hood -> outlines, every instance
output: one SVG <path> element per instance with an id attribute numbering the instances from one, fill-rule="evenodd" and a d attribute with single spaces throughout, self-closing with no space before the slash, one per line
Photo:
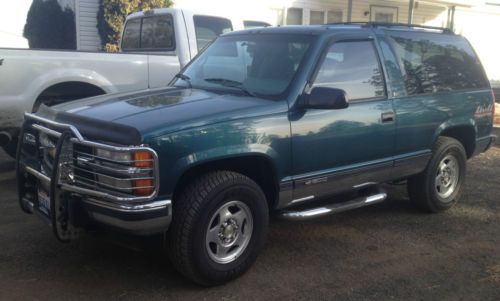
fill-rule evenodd
<path id="1" fill-rule="evenodd" d="M 74 115 L 75 119 L 95 120 L 99 123 L 106 122 L 135 128 L 143 136 L 159 136 L 167 133 L 224 121 L 248 117 L 271 114 L 286 111 L 288 107 L 286 101 L 274 101 L 241 95 L 216 93 L 204 90 L 168 87 L 167 88 L 127 93 L 106 95 L 70 102 L 53 107 L 53 109 L 64 114 L 69 118 Z"/>

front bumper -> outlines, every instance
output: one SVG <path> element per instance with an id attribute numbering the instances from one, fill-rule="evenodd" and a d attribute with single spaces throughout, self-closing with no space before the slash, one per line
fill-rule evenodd
<path id="1" fill-rule="evenodd" d="M 73 194 L 67 198 L 69 220 L 74 227 L 89 228 L 96 226 L 105 226 L 126 233 L 136 235 L 150 235 L 167 231 L 172 218 L 172 205 L 171 200 L 156 200 L 151 202 L 139 204 L 118 204 L 90 198 L 81 194 Z M 35 200 L 31 200 L 25 197 L 21 201 L 23 210 L 29 213 L 34 213 L 46 220 L 49 218 L 39 210 Z"/>
<path id="2" fill-rule="evenodd" d="M 149 235 L 163 232 L 168 229 L 172 216 L 172 204 L 170 198 L 158 196 L 159 181 L 157 174 L 158 159 L 154 151 L 143 146 L 133 147 L 123 147 L 107 145 L 85 140 L 74 126 L 59 123 L 32 115 L 27 113 L 27 121 L 21 130 L 20 141 L 17 158 L 17 175 L 19 199 L 21 208 L 28 213 L 36 213 L 44 218 L 52 226 L 54 233 L 58 239 L 65 241 L 77 237 L 81 229 L 97 226 L 107 226 L 133 235 Z M 68 174 L 69 166 L 73 166 L 77 152 L 67 146 L 76 144 L 88 145 L 111 149 L 135 149 L 151 151 L 155 155 L 152 159 L 155 163 L 152 168 L 155 180 L 154 191 L 149 196 L 116 195 L 108 190 L 92 189 L 88 187 L 81 186 Z M 38 131 L 50 134 L 57 141 L 55 146 L 48 147 L 41 145 L 39 137 L 34 133 Z M 42 165 L 41 161 L 45 160 L 41 153 L 49 148 L 53 155 L 52 169 L 48 170 Z"/>

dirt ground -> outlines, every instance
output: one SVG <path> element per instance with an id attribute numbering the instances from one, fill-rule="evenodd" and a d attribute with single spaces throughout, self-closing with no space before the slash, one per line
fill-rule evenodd
<path id="1" fill-rule="evenodd" d="M 393 187 L 389 189 L 390 198 L 387 202 L 309 222 L 295 223 L 272 219 L 267 245 L 254 266 L 242 277 L 223 286 L 207 289 L 192 284 L 175 271 L 165 255 L 154 248 L 156 241 L 128 241 L 129 247 L 125 247 L 109 236 L 86 235 L 77 241 L 62 245 L 53 236 L 49 228 L 37 217 L 24 214 L 19 208 L 16 197 L 13 161 L 0 153 L 0 300 L 134 299 L 155 300 L 323 300 L 496 300 L 500 299 L 500 144 L 469 162 L 466 188 L 461 202 L 449 211 L 441 214 L 424 214 L 414 209 L 408 201 L 404 187 Z M 495 134 L 500 135 L 498 127 Z"/>

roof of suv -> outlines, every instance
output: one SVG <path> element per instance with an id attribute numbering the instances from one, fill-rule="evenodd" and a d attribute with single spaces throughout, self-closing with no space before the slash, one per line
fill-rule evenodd
<path id="1" fill-rule="evenodd" d="M 293 25 L 256 28 L 250 29 L 227 33 L 226 35 L 231 35 L 257 33 L 275 33 L 298 34 L 322 34 L 333 30 L 338 31 L 370 31 L 374 28 L 382 28 L 409 31 L 429 32 L 447 34 L 454 34 L 450 29 L 437 27 L 425 26 L 412 24 L 392 23 L 364 22 L 350 22 L 348 23 L 336 23 L 321 25 Z"/>

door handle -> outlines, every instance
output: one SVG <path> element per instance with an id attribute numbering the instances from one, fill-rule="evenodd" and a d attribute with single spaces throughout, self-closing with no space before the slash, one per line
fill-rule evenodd
<path id="1" fill-rule="evenodd" d="M 394 112 L 390 111 L 391 112 L 385 112 L 381 114 L 381 119 L 383 124 L 384 123 L 393 122 L 395 118 L 395 116 Z"/>

